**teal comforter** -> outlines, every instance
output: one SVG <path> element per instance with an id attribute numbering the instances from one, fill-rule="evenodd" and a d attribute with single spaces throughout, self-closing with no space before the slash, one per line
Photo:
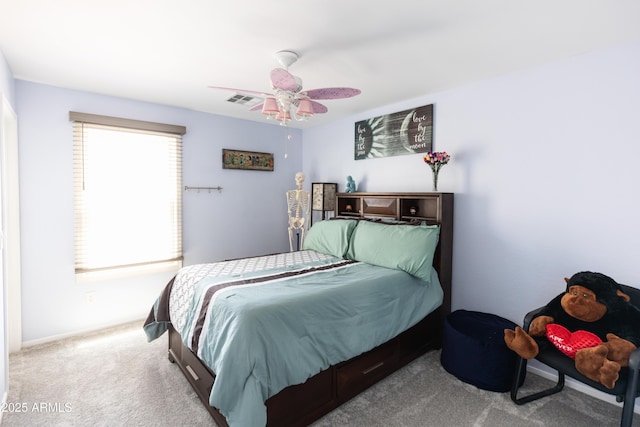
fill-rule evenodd
<path id="1" fill-rule="evenodd" d="M 263 426 L 267 423 L 265 401 L 287 386 L 302 383 L 312 376 L 334 364 L 350 359 L 387 341 L 415 324 L 442 303 L 443 295 L 435 270 L 429 284 L 404 272 L 338 258 L 323 256 L 322 260 L 249 272 L 206 276 L 197 281 L 180 280 L 182 271 L 170 283 L 170 295 L 158 298 L 145 325 L 149 341 L 159 337 L 166 329 L 169 320 L 180 334 L 186 346 L 192 349 L 215 373 L 216 377 L 209 402 L 226 417 L 230 426 Z M 182 319 L 161 319 L 160 311 L 167 311 L 166 303 L 184 307 Z"/>

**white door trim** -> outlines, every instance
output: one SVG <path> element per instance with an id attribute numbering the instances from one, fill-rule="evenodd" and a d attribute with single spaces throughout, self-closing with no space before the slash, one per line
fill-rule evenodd
<path id="1" fill-rule="evenodd" d="M 0 113 L 0 135 L 2 162 L 2 197 L 3 221 L 2 228 L 4 236 L 4 278 L 6 286 L 5 300 L 7 345 L 9 353 L 21 350 L 22 343 L 21 304 L 20 212 L 19 191 L 18 125 L 16 115 L 8 101 L 4 95 L 1 95 Z"/>

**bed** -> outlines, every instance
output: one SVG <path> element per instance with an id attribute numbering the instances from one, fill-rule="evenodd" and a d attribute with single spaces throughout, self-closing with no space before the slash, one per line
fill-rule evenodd
<path id="1" fill-rule="evenodd" d="M 412 203 L 435 200 L 438 215 L 421 218 L 385 217 L 367 218 L 363 209 L 357 217 L 338 218 L 315 223 L 308 232 L 301 251 L 183 267 L 167 285 L 155 303 L 144 326 L 148 339 L 153 340 L 169 332 L 169 359 L 177 364 L 219 426 L 307 425 L 428 350 L 440 347 L 443 317 L 450 311 L 452 218 L 452 195 L 444 193 L 409 194 L 389 193 L 376 195 L 365 193 L 370 206 L 373 197 L 395 205 L 398 212 L 402 211 L 402 197 L 412 197 Z"/>

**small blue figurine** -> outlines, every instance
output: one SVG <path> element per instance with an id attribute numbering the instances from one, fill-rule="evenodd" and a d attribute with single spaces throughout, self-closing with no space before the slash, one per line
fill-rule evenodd
<path id="1" fill-rule="evenodd" d="M 345 192 L 348 193 L 352 193 L 356 191 L 356 186 L 355 182 L 351 176 L 347 176 L 347 180 Z"/>

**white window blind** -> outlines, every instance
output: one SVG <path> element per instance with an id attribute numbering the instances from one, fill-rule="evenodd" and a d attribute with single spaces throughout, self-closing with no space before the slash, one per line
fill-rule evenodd
<path id="1" fill-rule="evenodd" d="M 184 127 L 70 112 L 70 118 L 74 123 L 74 182 L 75 204 L 75 270 L 77 274 L 108 270 L 182 262 L 182 183 L 182 135 L 187 131 Z"/>

